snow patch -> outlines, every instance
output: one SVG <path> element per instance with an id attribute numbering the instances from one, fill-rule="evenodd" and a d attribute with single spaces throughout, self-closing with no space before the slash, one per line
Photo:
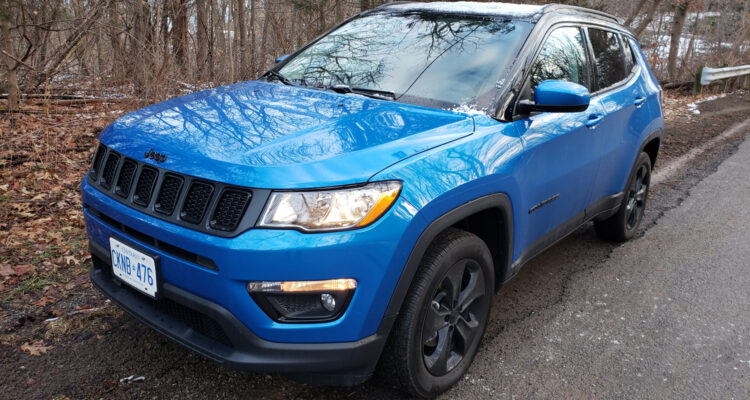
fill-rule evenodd
<path id="1" fill-rule="evenodd" d="M 404 4 L 395 4 L 386 7 L 389 9 L 403 11 L 420 11 L 444 13 L 453 13 L 483 15 L 490 15 L 516 17 L 529 17 L 541 11 L 543 6 L 502 3 L 489 3 L 465 1 L 459 1 L 457 2 L 410 3 Z"/>
<path id="2" fill-rule="evenodd" d="M 465 114 L 472 115 L 486 115 L 485 111 L 479 109 L 474 105 L 463 104 L 459 106 L 448 110 L 450 111 Z"/>
<path id="3" fill-rule="evenodd" d="M 698 105 L 702 103 L 712 101 L 726 97 L 726 92 L 725 94 L 710 96 L 699 100 L 689 104 L 686 106 L 689 112 L 696 115 L 700 115 L 700 110 L 698 109 Z"/>

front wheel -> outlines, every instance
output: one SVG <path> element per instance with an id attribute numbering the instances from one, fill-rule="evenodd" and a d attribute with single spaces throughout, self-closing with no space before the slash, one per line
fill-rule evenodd
<path id="1" fill-rule="evenodd" d="M 642 220 L 645 210 L 651 178 L 651 164 L 650 157 L 643 151 L 639 156 L 634 168 L 629 178 L 620 208 L 616 214 L 606 220 L 594 222 L 596 231 L 599 236 L 606 239 L 621 242 L 629 240 L 635 233 Z"/>
<path id="2" fill-rule="evenodd" d="M 426 252 L 392 332 L 383 356 L 382 371 L 395 379 L 408 391 L 419 397 L 432 397 L 448 389 L 466 373 L 476 353 L 487 325 L 492 297 L 494 280 L 494 272 L 491 254 L 484 241 L 470 233 L 456 229 L 449 229 L 438 237 Z"/>

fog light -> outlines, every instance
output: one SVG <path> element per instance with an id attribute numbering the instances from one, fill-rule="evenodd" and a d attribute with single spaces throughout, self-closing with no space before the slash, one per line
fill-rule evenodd
<path id="1" fill-rule="evenodd" d="M 330 322 L 341 316 L 346 309 L 357 285 L 356 279 L 335 279 L 320 281 L 279 281 L 249 282 L 246 287 L 250 295 L 267 315 L 278 322 L 299 323 Z"/>
<path id="2" fill-rule="evenodd" d="M 336 303 L 335 299 L 331 294 L 325 293 L 321 295 L 320 300 L 321 298 L 321 303 L 326 310 L 330 312 L 334 310 L 336 305 Z"/>

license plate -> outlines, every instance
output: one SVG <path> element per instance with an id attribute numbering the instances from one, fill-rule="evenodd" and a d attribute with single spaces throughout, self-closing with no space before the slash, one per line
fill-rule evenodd
<path id="1" fill-rule="evenodd" d="M 156 298 L 157 289 L 158 285 L 156 267 L 156 263 L 154 258 L 119 241 L 110 237 L 110 244 L 113 273 L 125 283 L 142 292 L 152 297 Z"/>

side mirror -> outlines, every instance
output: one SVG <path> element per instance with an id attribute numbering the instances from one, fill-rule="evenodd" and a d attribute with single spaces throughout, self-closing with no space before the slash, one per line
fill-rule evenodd
<path id="1" fill-rule="evenodd" d="M 519 102 L 517 106 L 517 111 L 523 114 L 527 114 L 534 111 L 541 112 L 568 113 L 585 111 L 589 107 L 590 101 L 590 93 L 584 86 L 571 82 L 559 80 L 548 80 L 540 83 L 534 90 L 534 103 L 527 100 Z"/>
<path id="2" fill-rule="evenodd" d="M 277 64 L 283 61 L 287 58 L 288 58 L 290 54 L 285 54 L 275 59 L 275 63 Z"/>

